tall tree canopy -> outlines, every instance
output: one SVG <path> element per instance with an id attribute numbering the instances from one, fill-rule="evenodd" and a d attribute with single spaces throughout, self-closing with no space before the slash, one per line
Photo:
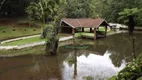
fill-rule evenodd
<path id="1" fill-rule="evenodd" d="M 142 7 L 142 0 L 67 0 L 67 5 L 65 6 L 66 12 L 66 17 L 77 18 L 92 18 L 101 17 L 105 19 L 110 22 L 119 22 L 119 20 L 118 18 L 120 17 L 119 12 L 123 11 L 124 9 L 128 9 L 137 8 L 139 11 Z M 3 16 L 21 16 L 25 15 L 24 9 L 31 3 L 29 2 L 35 2 L 37 3 L 41 0 L 0 0 L 0 15 Z M 142 12 L 140 12 L 136 17 L 136 25 L 142 25 L 141 20 L 142 22 Z M 122 19 L 121 22 L 124 22 Z M 45 6 L 44 4 L 43 9 Z M 49 0 L 44 0 L 47 1 Z M 55 1 L 57 0 L 52 0 Z M 46 16 L 48 15 L 43 15 Z"/>
<path id="2" fill-rule="evenodd" d="M 119 22 L 119 19 L 118 18 L 122 15 L 119 15 L 119 12 L 123 11 L 124 9 L 128 9 L 137 8 L 138 10 L 142 9 L 142 4 L 141 6 L 142 2 L 141 0 L 109 0 L 107 1 L 111 1 L 109 5 L 108 4 L 109 8 L 108 6 L 108 11 L 109 12 L 102 14 L 106 16 L 103 16 L 109 20 L 109 21 L 114 22 Z M 135 19 L 137 23 L 135 24 L 138 25 L 142 25 L 141 20 L 142 22 L 142 13 L 141 15 L 142 12 L 140 12 L 136 17 L 136 19 Z M 124 22 L 123 20 L 122 22 Z"/>
<path id="3" fill-rule="evenodd" d="M 58 46 L 58 39 L 59 41 L 58 36 L 59 26 L 61 18 L 65 17 L 64 16 L 64 9 L 66 4 L 66 0 L 40 0 L 37 2 L 31 2 L 29 6 L 27 7 L 26 11 L 30 17 L 36 19 L 41 20 L 44 24 L 45 22 L 48 18 L 48 23 L 45 29 L 44 30 L 46 34 L 45 36 L 48 35 L 47 37 L 46 50 L 47 53 L 56 54 L 56 53 Z"/>
<path id="4" fill-rule="evenodd" d="M 29 2 L 32 1 L 36 1 L 34 0 L 0 0 L 0 15 L 3 16 L 21 16 L 25 15 L 25 10 L 24 10 L 27 5 L 28 7 Z"/>
<path id="5" fill-rule="evenodd" d="M 67 17 L 74 18 L 81 18 L 92 17 L 96 17 L 96 14 L 95 9 L 96 9 L 94 5 L 92 3 L 93 0 L 67 0 L 67 5 L 66 9 L 67 13 Z"/>

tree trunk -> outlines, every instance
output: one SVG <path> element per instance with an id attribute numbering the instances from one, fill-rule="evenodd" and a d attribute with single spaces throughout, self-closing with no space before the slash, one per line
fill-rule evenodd
<path id="1" fill-rule="evenodd" d="M 129 35 L 133 35 L 134 25 L 134 16 L 132 15 L 130 16 L 129 17 L 129 26 L 128 24 L 129 31 Z"/>
<path id="2" fill-rule="evenodd" d="M 51 35 L 51 39 L 50 37 L 48 42 L 47 40 L 46 47 L 46 54 L 49 55 L 56 55 L 57 54 L 58 46 L 59 39 L 58 38 L 58 34 L 59 30 L 58 32 L 59 29 L 56 27 L 53 31 L 52 33 L 54 34 Z"/>

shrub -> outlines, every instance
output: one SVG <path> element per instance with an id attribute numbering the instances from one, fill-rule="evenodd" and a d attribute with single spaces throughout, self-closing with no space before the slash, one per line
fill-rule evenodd
<path id="1" fill-rule="evenodd" d="M 16 29 L 13 29 L 13 31 L 16 31 Z"/>
<path id="2" fill-rule="evenodd" d="M 7 31 L 2 31 L 2 33 L 5 33 Z"/>

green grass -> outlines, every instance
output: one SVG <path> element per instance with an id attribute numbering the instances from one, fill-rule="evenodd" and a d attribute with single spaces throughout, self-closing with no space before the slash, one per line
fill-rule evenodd
<path id="1" fill-rule="evenodd" d="M 94 37 L 94 33 L 90 33 L 80 32 L 81 33 L 76 33 L 75 36 L 78 37 L 83 36 Z"/>
<path id="2" fill-rule="evenodd" d="M 41 33 L 41 29 L 39 28 L 30 27 L 26 26 L 13 26 L 15 27 L 9 26 L 0 26 L 0 40 L 3 40 L 17 37 L 29 35 L 37 34 Z"/>
<path id="3" fill-rule="evenodd" d="M 0 50 L 0 54 L 3 55 L 12 55 L 16 54 L 20 55 L 31 54 L 44 54 L 45 52 L 45 45 L 41 46 L 39 46 L 26 48 L 18 50 Z"/>
<path id="4" fill-rule="evenodd" d="M 99 31 L 105 32 L 105 28 L 103 27 L 99 27 L 99 28 L 98 32 Z M 84 31 L 86 32 L 90 32 L 90 28 L 85 28 Z M 110 28 L 107 28 L 107 32 L 111 31 L 110 30 Z M 95 28 L 92 28 L 92 32 L 94 29 Z"/>
<path id="5" fill-rule="evenodd" d="M 0 44 L 0 46 L 15 46 L 18 45 L 16 46 L 23 45 L 37 42 L 46 41 L 46 37 L 45 39 L 41 39 L 39 35 L 38 37 L 34 37 L 25 39 L 17 40 L 18 41 L 9 42 L 2 44 Z M 61 37 L 59 38 L 63 37 L 70 36 L 70 34 L 64 34 L 62 33 L 58 35 Z"/>
<path id="6" fill-rule="evenodd" d="M 42 39 L 39 37 L 35 37 L 31 38 L 23 39 L 15 41 L 2 44 L 0 46 L 12 46 L 19 45 L 17 46 L 22 45 L 23 45 L 32 43 L 37 42 L 45 41 L 47 39 Z"/>

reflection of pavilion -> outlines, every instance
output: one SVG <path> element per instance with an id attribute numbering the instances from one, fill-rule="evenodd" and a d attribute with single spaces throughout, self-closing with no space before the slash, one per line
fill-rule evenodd
<path id="1" fill-rule="evenodd" d="M 79 56 L 76 56 L 76 58 L 78 60 L 72 60 L 75 61 L 74 64 L 70 65 L 68 64 L 70 64 L 68 60 L 67 62 L 67 60 L 63 62 L 63 65 L 64 69 L 63 67 L 62 72 L 63 80 L 69 79 L 67 80 L 73 80 L 74 76 L 75 69 L 74 69 L 75 67 L 75 63 L 77 65 L 76 67 L 77 77 L 76 75 L 76 80 L 83 80 L 83 78 L 86 78 L 84 77 L 89 76 L 95 79 L 96 80 L 107 80 L 107 78 L 112 77 L 112 76 L 117 74 L 120 70 L 124 68 L 126 64 L 125 61 L 122 62 L 120 67 L 113 66 L 115 65 L 113 64 L 111 58 L 110 60 L 110 56 L 111 54 L 106 51 L 104 55 L 102 57 L 101 55 L 89 54 L 87 57 L 83 54 Z M 73 52 L 69 57 L 70 57 L 74 56 Z M 75 58 L 71 58 L 74 59 L 75 59 Z"/>

